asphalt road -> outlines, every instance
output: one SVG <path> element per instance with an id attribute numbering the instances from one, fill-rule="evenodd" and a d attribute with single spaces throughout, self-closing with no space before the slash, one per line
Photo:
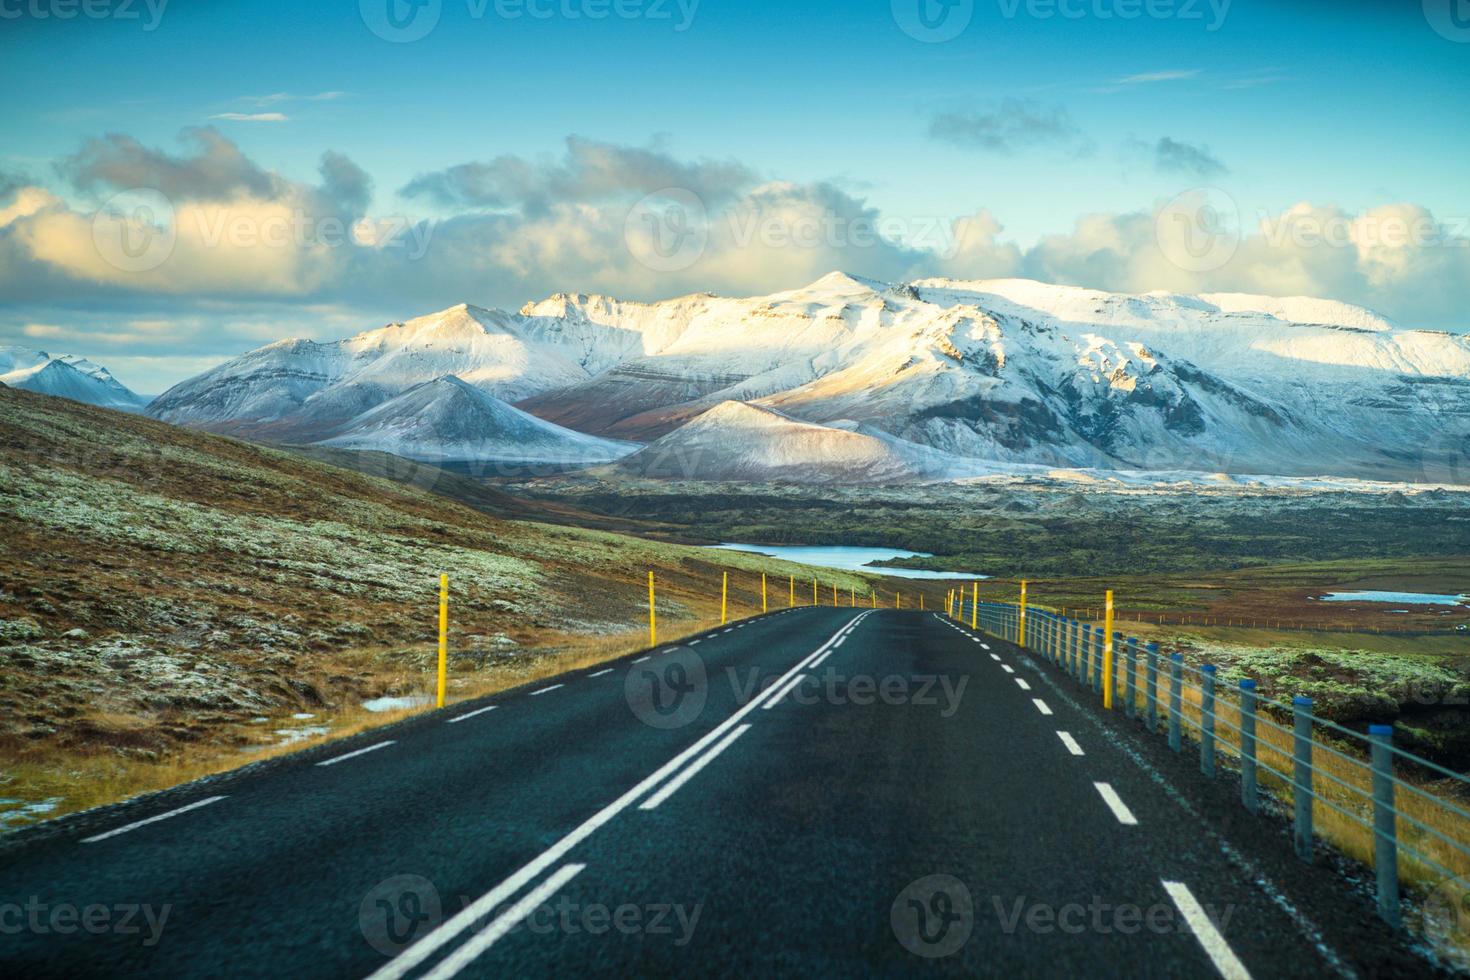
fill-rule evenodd
<path id="1" fill-rule="evenodd" d="M 1428 971 L 1371 918 L 1370 903 L 1327 869 L 1293 865 L 1288 838 L 1266 820 L 1227 812 L 1228 788 L 1205 786 L 1153 739 L 1102 713 L 1053 667 L 931 612 L 803 607 L 745 621 L 687 642 L 542 682 L 198 784 L 10 836 L 0 854 L 0 973 L 20 977 L 101 976 L 420 977 L 535 975 L 904 975 L 928 972 L 1021 976 L 1361 976 Z"/>

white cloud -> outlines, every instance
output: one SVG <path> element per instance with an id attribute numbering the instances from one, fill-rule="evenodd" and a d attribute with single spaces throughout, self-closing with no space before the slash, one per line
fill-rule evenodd
<path id="1" fill-rule="evenodd" d="M 277 112 L 249 113 L 228 112 L 210 115 L 210 119 L 227 121 L 250 122 L 287 122 L 290 118 L 284 114 Z"/>

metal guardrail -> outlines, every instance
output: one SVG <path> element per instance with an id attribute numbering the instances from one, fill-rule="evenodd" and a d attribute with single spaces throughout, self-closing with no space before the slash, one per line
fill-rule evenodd
<path id="1" fill-rule="evenodd" d="M 1186 664 L 1180 652 L 1165 657 L 1157 646 L 1114 632 L 1110 651 L 1103 628 L 1047 610 L 1007 603 L 975 601 L 973 594 L 956 601 L 949 610 L 955 618 L 1036 653 L 1100 699 L 1107 683 L 1123 713 L 1152 733 L 1165 732 L 1171 750 L 1182 753 L 1186 734 L 1198 742 L 1201 773 L 1213 778 L 1220 753 L 1234 758 L 1241 774 L 1241 805 L 1251 813 L 1261 812 L 1263 789 L 1291 807 L 1296 854 L 1305 862 L 1313 862 L 1317 837 L 1375 869 L 1378 915 L 1396 928 L 1402 925 L 1400 871 L 1410 886 L 1428 889 L 1450 882 L 1452 907 L 1470 907 L 1470 812 L 1448 797 L 1458 792 L 1470 796 L 1470 778 L 1393 745 L 1392 725 L 1371 725 L 1366 735 L 1312 713 L 1313 699 L 1298 696 L 1288 703 L 1259 696 L 1257 680 L 1242 676 L 1233 690 L 1221 686 L 1218 666 Z M 1422 783 L 1441 782 L 1433 793 Z M 1417 777 L 1405 780 L 1399 767 Z"/>

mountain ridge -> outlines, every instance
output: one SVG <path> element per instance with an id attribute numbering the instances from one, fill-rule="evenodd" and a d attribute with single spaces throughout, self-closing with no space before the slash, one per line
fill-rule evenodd
<path id="1" fill-rule="evenodd" d="M 1461 335 L 1404 328 L 1370 310 L 1329 300 L 1244 294 L 1123 294 L 1016 279 L 962 280 L 929 277 L 893 284 L 833 272 L 808 286 L 745 299 L 698 293 L 650 303 L 595 294 L 559 293 L 510 313 L 465 304 L 299 352 L 262 347 L 164 393 L 149 411 L 166 420 L 264 438 L 312 442 L 413 385 L 448 373 L 539 418 L 575 431 L 625 441 L 654 441 L 725 401 L 745 402 L 819 425 L 850 418 L 899 439 L 970 460 L 1045 466 L 1434 480 L 1470 434 L 1470 340 Z"/>

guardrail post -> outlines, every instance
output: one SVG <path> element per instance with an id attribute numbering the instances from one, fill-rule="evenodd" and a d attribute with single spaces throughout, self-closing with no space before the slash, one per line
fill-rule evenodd
<path id="1" fill-rule="evenodd" d="M 1294 808 L 1295 812 L 1294 839 L 1296 853 L 1301 860 L 1311 863 L 1314 856 L 1313 829 L 1312 750 L 1312 723 L 1311 710 L 1313 703 L 1310 697 L 1298 696 L 1293 698 L 1294 728 Z"/>
<path id="2" fill-rule="evenodd" d="M 1151 733 L 1156 733 L 1158 725 L 1158 662 L 1159 650 L 1157 642 L 1149 642 L 1146 647 L 1146 657 L 1147 661 L 1146 678 L 1147 724 Z"/>
<path id="3" fill-rule="evenodd" d="M 1084 687 L 1090 687 L 1091 683 L 1091 629 L 1090 625 L 1083 623 L 1080 628 L 1079 681 Z"/>
<path id="4" fill-rule="evenodd" d="M 1375 842 L 1375 866 L 1377 881 L 1377 905 L 1380 918 L 1397 929 L 1400 925 L 1400 914 L 1394 777 L 1393 772 L 1392 739 L 1392 725 L 1370 725 Z"/>
<path id="5" fill-rule="evenodd" d="M 1127 672 L 1125 688 L 1126 704 L 1126 716 L 1130 719 L 1137 718 L 1136 692 L 1137 654 L 1138 642 L 1137 638 L 1128 637 L 1124 649 L 1125 668 Z"/>
<path id="6" fill-rule="evenodd" d="M 1256 706 L 1257 698 L 1257 682 L 1252 679 L 1242 679 L 1239 684 L 1240 694 L 1241 792 L 1243 806 L 1253 814 L 1258 813 L 1259 803 L 1257 780 Z"/>
<path id="7" fill-rule="evenodd" d="M 1170 674 L 1169 743 L 1171 750 L 1177 753 L 1182 750 L 1182 715 L 1181 710 L 1182 654 L 1176 653 L 1171 656 Z"/>
<path id="8" fill-rule="evenodd" d="M 1215 689 L 1217 669 L 1215 665 L 1202 665 L 1201 739 L 1200 761 L 1201 773 L 1212 778 L 1215 774 L 1215 708 L 1216 702 Z"/>
<path id="9" fill-rule="evenodd" d="M 1093 669 L 1092 673 L 1094 694 L 1101 696 L 1103 691 L 1104 681 L 1103 673 L 1105 650 L 1105 635 L 1102 627 L 1094 627 L 1093 634 Z"/>

